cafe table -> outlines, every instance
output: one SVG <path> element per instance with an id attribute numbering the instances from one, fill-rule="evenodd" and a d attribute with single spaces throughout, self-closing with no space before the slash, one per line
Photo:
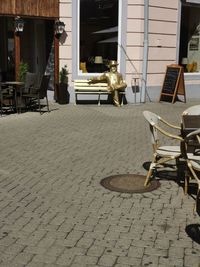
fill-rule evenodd
<path id="1" fill-rule="evenodd" d="M 189 160 L 197 159 L 200 158 L 199 151 L 200 153 L 200 142 L 197 138 L 196 135 L 190 136 L 187 135 L 199 129 L 200 129 L 200 115 L 183 115 L 182 117 L 181 130 L 181 134 L 183 138 L 183 140 L 181 143 L 181 150 L 182 158 L 185 159 L 185 163 Z M 189 175 L 187 175 L 188 171 L 188 167 L 186 164 L 185 181 L 185 195 L 188 191 L 189 181 Z"/>
<path id="2" fill-rule="evenodd" d="M 182 116 L 181 131 L 181 135 L 183 138 L 184 139 L 190 133 L 200 128 L 200 115 L 184 115 Z M 182 149 L 185 153 L 194 153 L 195 149 L 200 148 L 200 144 L 197 139 L 192 138 L 188 140 L 186 145 L 184 141 L 183 140 Z M 186 149 L 185 147 L 187 146 L 187 151 L 184 150 Z"/>
<path id="3" fill-rule="evenodd" d="M 188 133 L 189 133 L 200 128 L 200 115 L 183 115 L 182 118 L 182 132 L 184 138 Z"/>
<path id="4" fill-rule="evenodd" d="M 14 91 L 15 97 L 15 102 L 17 113 L 21 113 L 22 99 L 22 94 L 21 89 L 24 85 L 24 82 L 16 81 L 7 81 L 3 83 L 6 85 L 11 86 L 12 86 Z"/>

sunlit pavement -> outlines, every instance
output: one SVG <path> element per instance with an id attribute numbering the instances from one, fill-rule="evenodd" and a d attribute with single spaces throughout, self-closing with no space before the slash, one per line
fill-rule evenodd
<path id="1" fill-rule="evenodd" d="M 51 102 L 51 112 L 41 115 L 37 112 L 30 112 L 0 117 L 0 130 L 1 134 L 0 149 L 0 266 L 53 267 L 61 266 L 84 267 L 100 266 L 107 267 L 152 266 L 199 267 L 200 261 L 200 247 L 198 240 L 188 235 L 188 229 L 194 232 L 192 226 L 200 224 L 200 217 L 193 212 L 195 199 L 183 193 L 183 189 L 171 180 L 162 179 L 160 188 L 152 192 L 141 194 L 129 194 L 110 191 L 100 185 L 101 179 L 114 174 L 147 174 L 142 164 L 151 160 L 152 152 L 148 127 L 142 115 L 142 110 L 150 110 L 179 125 L 182 113 L 187 107 L 199 103 L 190 101 L 186 104 L 178 102 L 174 104 L 166 103 L 149 103 L 137 105 L 126 105 L 121 108 L 117 108 L 111 105 L 59 105 Z"/>

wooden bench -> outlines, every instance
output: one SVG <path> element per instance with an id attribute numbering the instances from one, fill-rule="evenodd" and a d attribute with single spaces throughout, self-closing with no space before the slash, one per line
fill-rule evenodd
<path id="1" fill-rule="evenodd" d="M 103 95 L 110 95 L 111 93 L 112 92 L 108 91 L 108 85 L 106 82 L 102 82 L 89 84 L 89 80 L 74 80 L 75 101 L 75 106 L 77 103 L 77 96 L 81 94 L 84 95 L 98 95 L 98 105 L 100 105 L 100 96 Z M 122 107 L 124 103 L 123 102 L 125 94 L 125 91 L 121 91 L 120 90 L 119 95 L 123 96 L 121 98 L 121 105 Z"/>

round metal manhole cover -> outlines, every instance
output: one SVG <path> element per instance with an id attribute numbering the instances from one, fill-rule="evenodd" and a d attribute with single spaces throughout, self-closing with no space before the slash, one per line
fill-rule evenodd
<path id="1" fill-rule="evenodd" d="M 144 183 L 146 178 L 146 176 L 134 174 L 125 174 L 121 175 L 116 175 L 107 177 L 101 180 L 100 184 L 107 189 L 118 192 L 125 193 L 143 193 L 152 191 L 158 188 L 160 185 L 159 181 L 155 180 L 151 181 L 148 185 L 149 186 L 144 187 Z"/>

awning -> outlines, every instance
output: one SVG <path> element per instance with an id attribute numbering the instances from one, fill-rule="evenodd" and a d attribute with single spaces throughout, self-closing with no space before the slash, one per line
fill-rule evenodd
<path id="1" fill-rule="evenodd" d="M 187 4 L 188 3 L 200 4 L 200 0 L 186 0 Z"/>
<path id="2" fill-rule="evenodd" d="M 59 16 L 59 0 L 24 0 L 0 0 L 0 15 L 23 16 L 47 18 L 58 18 Z"/>
<path id="3" fill-rule="evenodd" d="M 98 42 L 99 43 L 117 43 L 118 41 L 118 40 L 117 36 L 109 38 L 108 38 Z"/>
<path id="4" fill-rule="evenodd" d="M 93 34 L 97 34 L 110 33 L 118 32 L 118 26 L 114 26 L 116 27 L 112 27 L 104 29 L 99 31 L 93 32 Z"/>

